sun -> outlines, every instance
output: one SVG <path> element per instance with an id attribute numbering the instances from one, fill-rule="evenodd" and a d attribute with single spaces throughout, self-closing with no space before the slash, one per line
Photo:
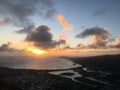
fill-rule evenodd
<path id="1" fill-rule="evenodd" d="M 27 47 L 27 51 L 29 51 L 33 53 L 34 54 L 40 55 L 48 53 L 44 50 L 41 50 L 33 47 L 29 47 L 28 49 Z"/>

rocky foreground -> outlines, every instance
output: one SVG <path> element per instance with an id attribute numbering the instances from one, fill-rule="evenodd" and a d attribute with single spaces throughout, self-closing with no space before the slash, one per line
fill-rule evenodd
<path id="1" fill-rule="evenodd" d="M 5 68 L 0 67 L 0 90 L 80 90 L 80 88 L 83 89 L 81 88 L 86 88 L 85 86 L 66 78 L 54 75 L 48 74 L 47 72 L 38 70 L 20 70 Z"/>
<path id="2" fill-rule="evenodd" d="M 81 66 L 83 67 L 74 68 L 73 70 L 78 73 L 82 75 L 81 77 L 75 77 L 74 80 L 80 82 L 84 82 L 82 83 L 86 84 L 91 87 L 94 87 L 95 90 L 120 90 L 120 54 L 118 55 L 106 55 L 102 56 L 86 57 L 63 57 L 61 58 L 66 58 L 73 61 L 75 63 L 83 65 Z M 68 73 L 64 73 L 61 75 L 68 76 Z"/>
<path id="3" fill-rule="evenodd" d="M 49 74 L 49 72 L 59 71 L 63 71 L 61 70 L 32 70 L 16 69 L 12 69 L 8 68 L 0 67 L 0 90 L 120 90 L 120 55 L 114 55 L 110 56 L 106 55 L 108 56 L 101 56 L 84 58 L 72 57 L 61 57 L 63 58 L 67 58 L 78 64 L 80 64 L 83 66 L 81 67 L 72 68 L 69 70 L 73 70 L 73 71 L 78 73 L 81 74 L 81 77 L 75 77 L 74 80 L 67 78 L 68 76 L 70 77 L 75 74 L 71 73 L 64 73 L 57 75 Z"/>

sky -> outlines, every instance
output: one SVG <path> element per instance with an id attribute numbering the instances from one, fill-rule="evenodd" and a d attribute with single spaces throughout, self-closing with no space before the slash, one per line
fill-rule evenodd
<path id="1" fill-rule="evenodd" d="M 63 49 L 73 49 L 77 50 L 82 49 L 116 49 L 120 49 L 120 0 L 5 0 L 0 0 L 0 51 L 14 51 L 23 50 L 29 47 L 36 47 L 44 50 Z"/>

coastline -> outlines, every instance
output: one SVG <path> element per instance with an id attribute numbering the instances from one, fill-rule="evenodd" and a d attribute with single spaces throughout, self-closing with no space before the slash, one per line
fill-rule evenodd
<path id="1" fill-rule="evenodd" d="M 75 81 L 69 78 L 66 78 L 66 76 L 71 76 L 74 74 L 72 73 L 62 73 L 58 75 L 55 75 L 48 72 L 51 72 L 64 71 L 64 69 L 58 70 L 40 70 L 22 69 L 13 69 L 2 67 L 0 67 L 0 89 L 3 90 L 114 90 L 119 90 L 120 88 L 120 77 L 119 79 L 120 73 L 120 55 L 105 55 L 103 56 L 99 56 L 79 58 L 80 57 L 61 57 L 63 58 L 67 58 L 75 63 L 80 64 L 83 66 L 81 67 L 72 68 L 68 69 L 65 69 L 65 71 L 69 70 L 73 70 L 73 71 L 78 73 L 82 75 L 81 77 L 77 77 L 73 78 L 77 81 Z"/>

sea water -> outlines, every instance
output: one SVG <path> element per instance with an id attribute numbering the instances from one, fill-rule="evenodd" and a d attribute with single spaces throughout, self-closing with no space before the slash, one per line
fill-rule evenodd
<path id="1" fill-rule="evenodd" d="M 37 69 L 44 70 L 59 69 L 65 69 L 79 67 L 82 65 L 76 64 L 75 64 L 71 61 L 65 58 L 55 57 L 34 57 L 30 56 L 32 57 L 26 56 L 21 56 L 23 57 L 19 56 L 9 56 L 5 57 L 0 57 L 0 66 L 12 68 L 17 69 Z"/>

